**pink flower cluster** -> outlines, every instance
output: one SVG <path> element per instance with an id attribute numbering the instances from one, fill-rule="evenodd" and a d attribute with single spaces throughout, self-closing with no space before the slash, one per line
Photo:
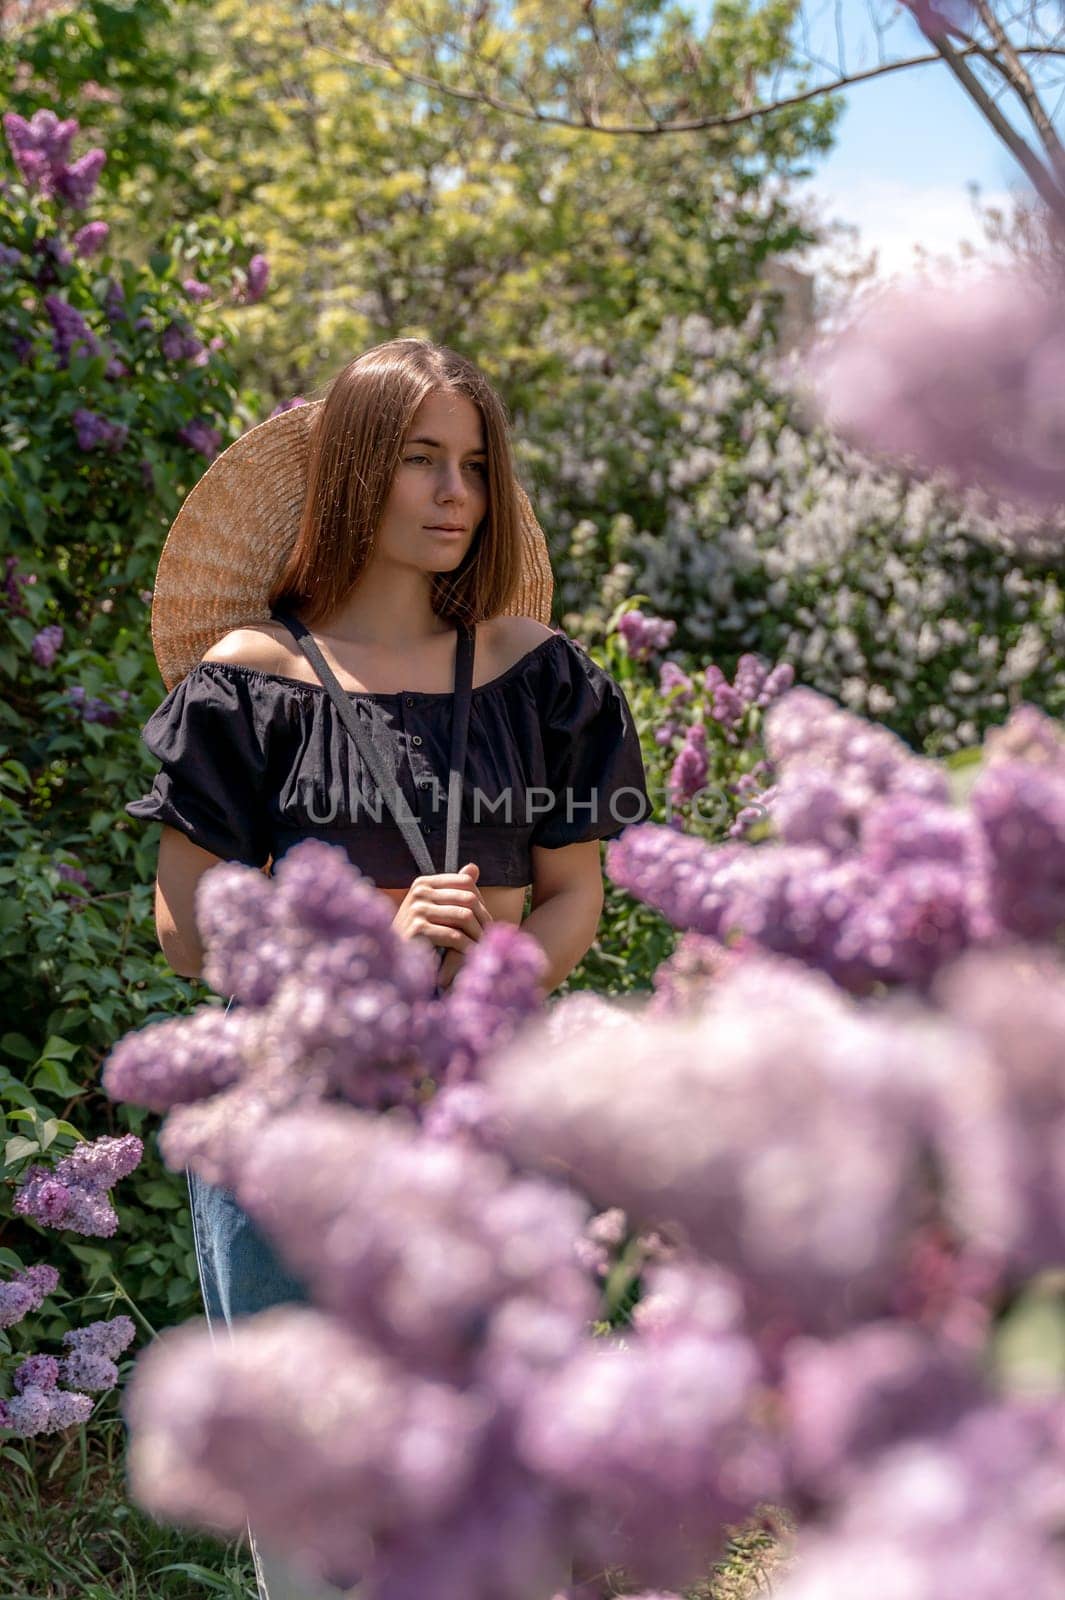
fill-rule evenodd
<path id="1" fill-rule="evenodd" d="M 151 1025 L 122 1039 L 104 1063 L 103 1086 L 110 1096 L 169 1113 L 159 1141 L 165 1159 L 172 1167 L 192 1166 L 211 1182 L 227 1182 L 239 1147 L 264 1121 L 289 1108 L 331 1098 L 376 1111 L 401 1106 L 417 1111 L 432 1084 L 458 1083 L 475 1074 L 480 1058 L 501 1045 L 540 1004 L 538 982 L 546 959 L 536 942 L 508 924 L 495 924 L 473 950 L 445 997 L 434 996 L 435 962 L 429 951 L 393 931 L 393 907 L 336 846 L 309 839 L 285 854 L 272 878 L 234 863 L 216 867 L 200 881 L 196 917 L 206 948 L 205 977 L 214 989 L 239 1001 L 239 1010 L 204 1007 L 190 1017 Z"/>
<path id="2" fill-rule="evenodd" d="M 21 1438 L 59 1432 L 88 1420 L 94 1404 L 88 1391 L 99 1392 L 112 1388 L 118 1381 L 117 1357 L 132 1341 L 135 1331 L 131 1318 L 122 1316 L 106 1321 L 98 1321 L 63 1335 L 69 1353 L 61 1359 L 46 1355 L 33 1355 L 22 1361 L 13 1374 L 14 1394 L 7 1400 L 0 1399 L 0 1439 L 7 1433 Z M 29 1268 L 25 1274 L 50 1272 L 55 1269 Z M 47 1292 L 57 1286 L 57 1273 Z M 69 1387 L 60 1390 L 60 1381 Z"/>
<path id="3" fill-rule="evenodd" d="M 879 983 L 926 987 L 940 967 L 964 950 L 1014 937 L 1052 938 L 1065 921 L 1065 741 L 1035 707 L 1015 710 L 999 745 L 990 740 L 985 763 L 963 807 L 952 803 L 945 771 L 909 751 L 893 734 L 854 717 L 812 691 L 797 688 L 775 704 L 766 715 L 766 745 L 778 781 L 764 797 L 776 837 L 756 847 L 733 843 L 717 846 L 648 823 L 607 846 L 607 873 L 619 886 L 658 909 L 676 926 L 727 944 L 741 937 L 752 945 L 820 967 L 847 989 L 863 994 Z M 1024 728 L 1029 745 L 1039 728 L 1038 760 L 1008 754 Z"/>
<path id="4" fill-rule="evenodd" d="M 73 118 L 61 121 L 52 110 L 41 108 L 28 121 L 13 111 L 3 115 L 4 131 L 15 163 L 28 188 L 44 196 L 64 201 L 73 209 L 84 210 L 94 192 L 107 156 L 102 148 L 94 148 L 76 160 L 70 161 L 71 146 L 80 124 Z"/>
<path id="5" fill-rule="evenodd" d="M 138 1166 L 143 1154 L 143 1144 L 135 1134 L 114 1137 L 106 1136 L 78 1146 L 52 1169 L 36 1164 L 30 1167 L 15 1193 L 13 1212 L 50 1228 L 65 1229 L 88 1236 L 111 1237 L 117 1228 L 117 1216 L 109 1198 L 109 1190 Z"/>

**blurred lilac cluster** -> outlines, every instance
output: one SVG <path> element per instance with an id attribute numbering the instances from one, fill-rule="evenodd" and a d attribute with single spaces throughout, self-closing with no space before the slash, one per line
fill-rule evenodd
<path id="1" fill-rule="evenodd" d="M 307 1578 L 360 1587 L 367 1600 L 538 1600 L 570 1590 L 569 1572 L 622 1567 L 631 1583 L 677 1589 L 706 1574 L 729 1528 L 767 1502 L 788 1508 L 800 1527 L 787 1600 L 846 1600 L 868 1550 L 877 1600 L 965 1592 L 1012 1600 L 1013 1551 L 1041 1600 L 1065 1582 L 1059 1535 L 1065 1415 L 1057 1395 L 1014 1392 L 993 1377 L 986 1346 L 993 1321 L 1035 1275 L 1065 1261 L 1065 983 L 1058 951 L 1005 924 L 998 855 L 988 838 L 980 905 L 997 934 L 880 999 L 856 999 L 812 964 L 771 953 L 778 900 L 742 945 L 692 932 L 720 955 L 675 1005 L 573 993 L 545 1010 L 534 1003 L 533 963 L 518 929 L 489 930 L 444 998 L 432 997 L 432 959 L 391 935 L 391 908 L 333 848 L 310 840 L 281 860 L 276 882 L 236 865 L 206 875 L 197 906 L 211 984 L 242 1002 L 228 1017 L 214 1008 L 128 1036 L 104 1065 L 107 1092 L 170 1112 L 161 1139 L 166 1158 L 228 1185 L 310 1291 L 311 1306 L 276 1309 L 238 1324 L 222 1346 L 198 1326 L 163 1335 L 139 1360 L 128 1397 L 133 1493 L 156 1517 L 237 1532 L 247 1520 Z M 882 877 L 926 857 L 964 869 L 976 822 L 954 825 L 942 774 L 883 733 L 799 691 L 769 709 L 788 825 L 815 838 L 727 848 L 730 861 L 789 853 L 810 866 L 871 850 Z M 987 773 L 1016 763 L 1054 779 L 1061 762 L 1058 730 L 1027 707 L 988 743 Z M 709 846 L 645 823 L 611 849 L 668 834 L 676 850 L 662 874 L 694 929 L 715 898 L 700 874 Z M 632 1324 L 591 1338 L 606 1276 L 631 1238 L 647 1239 Z M 794 764 L 811 756 L 834 767 L 842 804 L 786 808 Z M 971 1553 L 984 1536 L 998 1566 L 978 1590 Z"/>
<path id="2" fill-rule="evenodd" d="M 84 722 L 94 722 L 106 725 L 113 725 L 120 721 L 123 708 L 130 698 L 130 690 L 118 690 L 117 699 L 123 703 L 121 707 L 116 706 L 100 697 L 89 695 L 83 685 L 74 685 L 67 689 L 66 696 L 70 705 Z"/>
<path id="3" fill-rule="evenodd" d="M 850 327 L 814 349 L 807 358 L 807 381 L 828 423 L 857 445 L 926 471 L 941 471 L 962 485 L 977 485 L 1045 512 L 1056 513 L 1065 499 L 1065 383 L 1065 286 L 1045 287 L 1026 271 L 1000 270 L 973 283 L 903 285 L 879 294 Z M 926 30 L 936 31 L 937 8 L 927 4 L 914 8 Z"/>
<path id="4" fill-rule="evenodd" d="M 394 907 L 336 846 L 309 839 L 285 854 L 272 878 L 238 864 L 222 864 L 203 876 L 197 890 L 197 920 L 206 951 L 204 978 L 216 991 L 240 1002 L 231 1013 L 207 1006 L 187 1018 L 152 1024 L 122 1039 L 104 1063 L 103 1085 L 110 1096 L 169 1113 L 159 1139 L 164 1158 L 174 1169 L 190 1165 L 209 1181 L 227 1183 L 239 1148 L 263 1121 L 285 1109 L 331 1097 L 374 1112 L 400 1106 L 416 1112 L 435 1085 L 456 1084 L 473 1075 L 480 1057 L 501 1046 L 542 1002 L 538 983 L 546 957 L 535 940 L 507 923 L 495 923 L 471 952 L 446 995 L 435 995 L 436 964 L 427 945 L 399 937 L 392 925 Z"/>
<path id="5" fill-rule="evenodd" d="M 966 948 L 995 945 L 1011 938 L 1053 939 L 1065 920 L 1065 740 L 1057 726 L 1034 707 L 1020 706 L 989 744 L 965 805 L 953 804 L 946 770 L 916 755 L 886 729 L 868 724 L 810 690 L 796 688 L 767 711 L 764 739 L 777 781 L 763 796 L 775 838 L 753 847 L 736 842 L 714 847 L 651 823 L 628 831 L 607 847 L 607 874 L 622 888 L 662 912 L 675 926 L 727 945 L 742 937 L 749 945 L 809 963 L 858 995 L 884 984 L 926 989 L 938 970 Z"/>
<path id="6" fill-rule="evenodd" d="M 50 1228 L 64 1229 L 89 1236 L 110 1237 L 117 1229 L 117 1216 L 110 1201 L 109 1192 L 117 1182 L 135 1169 L 143 1156 L 143 1144 L 135 1134 L 113 1137 L 106 1136 L 79 1145 L 53 1168 L 36 1164 L 30 1167 L 19 1184 L 13 1203 L 13 1212 Z"/>
<path id="7" fill-rule="evenodd" d="M 94 147 L 72 163 L 69 158 L 73 140 L 79 130 L 79 123 L 73 118 L 61 121 L 52 110 L 37 109 L 28 121 L 15 112 L 4 113 L 3 124 L 9 146 L 19 172 L 29 189 L 47 198 L 59 199 L 74 209 L 84 209 L 94 192 L 107 156 L 102 148 Z"/>
<path id="8" fill-rule="evenodd" d="M 652 653 L 666 650 L 676 631 L 677 622 L 646 614 L 636 607 L 625 612 L 617 623 L 617 630 L 624 642 L 628 654 L 636 661 L 646 662 Z"/>

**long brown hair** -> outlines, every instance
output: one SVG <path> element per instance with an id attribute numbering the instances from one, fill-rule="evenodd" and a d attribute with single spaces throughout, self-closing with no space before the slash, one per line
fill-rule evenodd
<path id="1" fill-rule="evenodd" d="M 373 553 L 380 519 L 416 410 L 429 394 L 442 388 L 462 393 L 477 406 L 483 420 L 487 458 L 488 509 L 459 568 L 433 576 L 432 609 L 442 617 L 471 624 L 498 614 L 514 599 L 521 577 L 520 516 L 514 485 L 514 468 L 506 406 L 491 384 L 471 361 L 449 348 L 416 338 L 400 338 L 375 346 L 355 359 L 333 379 L 310 440 L 307 495 L 296 543 L 269 596 L 270 603 L 297 609 L 312 624 L 331 612 L 351 590 Z"/>

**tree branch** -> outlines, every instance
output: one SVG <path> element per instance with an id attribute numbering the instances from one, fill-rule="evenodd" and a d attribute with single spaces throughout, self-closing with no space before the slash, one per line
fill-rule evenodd
<path id="1" fill-rule="evenodd" d="M 938 62 L 946 58 L 938 51 L 889 62 L 845 75 L 787 97 L 733 111 L 667 122 L 653 120 L 650 124 L 602 122 L 590 114 L 577 118 L 516 104 L 482 89 L 472 90 L 453 85 L 403 65 L 394 56 L 359 33 L 348 16 L 338 17 L 342 27 L 368 54 L 354 57 L 320 42 L 318 48 L 343 60 L 354 60 L 360 65 L 391 70 L 408 82 L 464 102 L 484 104 L 504 114 L 527 121 L 613 135 L 654 136 L 701 131 L 722 133 L 758 118 L 803 105 L 856 84 L 909 68 Z M 1065 46 L 1027 46 L 1020 49 L 1018 55 L 1065 59 Z M 988 53 L 979 45 L 971 44 L 953 53 L 955 60 L 975 54 L 986 58 Z"/>

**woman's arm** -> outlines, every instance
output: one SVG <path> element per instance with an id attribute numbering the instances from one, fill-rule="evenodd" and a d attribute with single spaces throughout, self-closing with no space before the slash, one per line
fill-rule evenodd
<path id="1" fill-rule="evenodd" d="M 533 882 L 531 911 L 520 926 L 538 940 L 548 957 L 548 967 L 541 981 L 543 992 L 548 995 L 567 978 L 595 941 L 605 899 L 600 858 L 600 840 L 592 840 L 556 848 L 532 847 Z"/>

